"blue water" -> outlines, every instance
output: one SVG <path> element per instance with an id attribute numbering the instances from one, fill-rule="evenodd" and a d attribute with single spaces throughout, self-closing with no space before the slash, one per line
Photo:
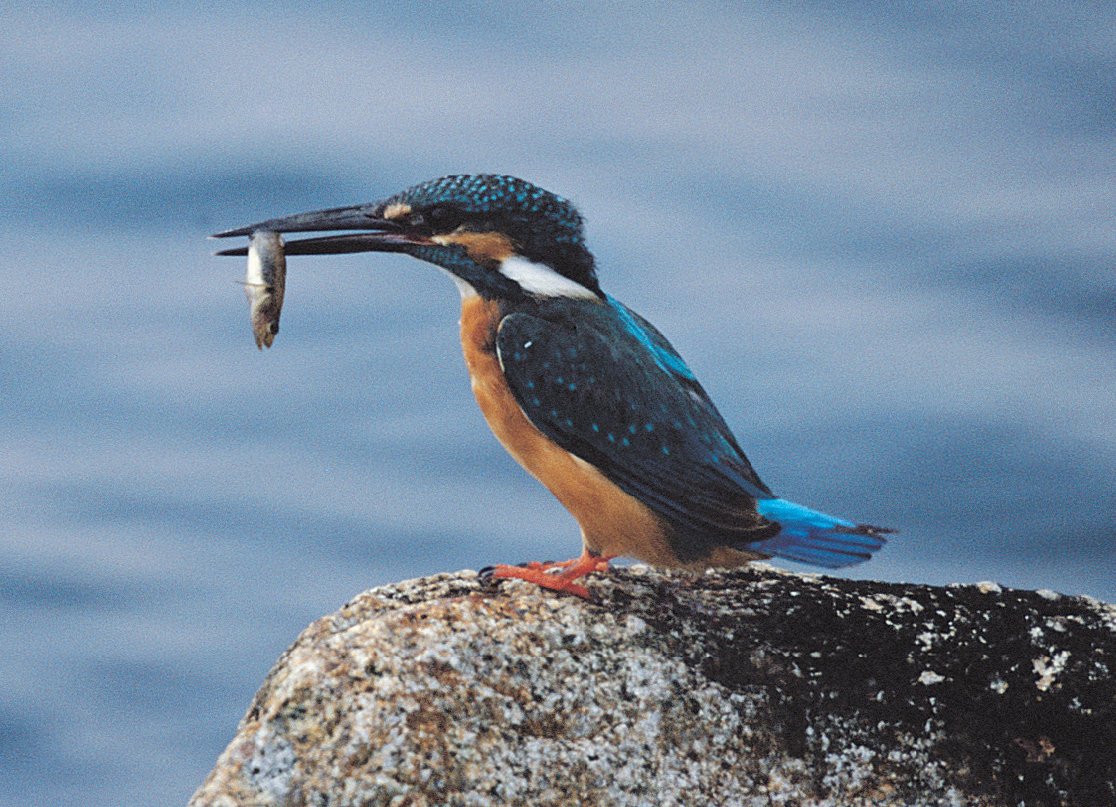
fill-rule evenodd
<path id="1" fill-rule="evenodd" d="M 778 494 L 838 516 L 902 529 L 872 562 L 846 571 L 849 576 L 934 583 L 987 581 L 1115 599 L 1116 339 L 1116 11 L 1105 4 L 1033 2 L 1000 12 L 944 2 L 891 11 L 840 3 L 826 11 L 725 5 L 549 9 L 545 4 L 395 5 L 167 5 L 107 12 L 85 4 L 7 6 L 0 39 L 0 141 L 0 608 L 0 801 L 100 805 L 182 804 L 211 768 L 272 662 L 305 625 L 371 585 L 494 562 L 573 556 L 580 548 L 572 519 L 497 446 L 471 399 L 456 340 L 457 292 L 435 269 L 395 255 L 292 259 L 281 333 L 268 353 L 253 346 L 239 260 L 211 258 L 207 233 L 273 216 L 376 199 L 437 174 L 482 171 L 518 174 L 577 201 L 586 217 L 605 288 L 667 333 L 723 411 L 762 477 Z"/>

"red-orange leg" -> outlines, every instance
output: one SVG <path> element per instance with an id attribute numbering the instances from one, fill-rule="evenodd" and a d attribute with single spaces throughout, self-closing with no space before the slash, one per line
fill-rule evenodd
<path id="1" fill-rule="evenodd" d="M 603 556 L 590 554 L 586 549 L 579 558 L 567 561 L 543 563 L 531 562 L 526 567 L 500 564 L 494 566 L 490 575 L 494 578 L 515 578 L 525 580 L 553 590 L 568 592 L 587 599 L 591 596 L 585 587 L 572 582 L 592 572 L 609 572 L 609 562 L 615 556 Z M 565 569 L 558 573 L 553 573 L 554 569 Z"/>

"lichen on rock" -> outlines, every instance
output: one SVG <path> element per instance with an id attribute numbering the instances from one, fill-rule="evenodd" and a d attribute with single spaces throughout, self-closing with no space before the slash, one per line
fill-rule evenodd
<path id="1" fill-rule="evenodd" d="M 764 805 L 1116 805 L 1116 687 L 1108 670 L 1116 647 L 1116 608 L 1080 598 L 1002 589 L 990 585 L 937 587 L 851 581 L 783 572 L 758 563 L 746 569 L 693 576 L 633 567 L 590 580 L 597 599 L 591 603 L 512 580 L 486 587 L 469 571 L 372 589 L 305 630 L 272 670 L 230 744 L 191 805 Z"/>

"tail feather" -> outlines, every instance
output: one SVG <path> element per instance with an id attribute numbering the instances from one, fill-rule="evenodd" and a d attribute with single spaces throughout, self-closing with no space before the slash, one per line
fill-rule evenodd
<path id="1" fill-rule="evenodd" d="M 895 531 L 890 529 L 849 522 L 782 499 L 759 499 L 756 503 L 757 510 L 765 517 L 780 524 L 782 530 L 773 537 L 748 544 L 750 548 L 788 559 L 829 568 L 839 568 L 856 564 L 869 559 L 872 553 L 881 548 L 887 541 L 881 536 Z"/>

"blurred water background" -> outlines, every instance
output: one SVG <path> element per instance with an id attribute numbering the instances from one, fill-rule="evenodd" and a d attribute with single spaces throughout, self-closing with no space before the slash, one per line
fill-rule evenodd
<path id="1" fill-rule="evenodd" d="M 257 352 L 249 330 L 241 260 L 212 258 L 207 233 L 278 215 L 377 199 L 445 173 L 510 172 L 571 198 L 582 208 L 606 289 L 656 323 L 690 361 L 767 483 L 784 496 L 831 512 L 903 530 L 878 557 L 849 576 L 932 583 L 985 581 L 1115 599 L 1116 474 L 1116 10 L 1107 2 L 938 2 L 913 4 L 331 3 L 3 4 L 0 37 L 0 603 L 0 803 L 183 804 L 211 767 L 273 661 L 304 626 L 372 585 L 495 562 L 573 556 L 580 548 L 574 522 L 494 441 L 471 398 L 456 339 L 457 290 L 432 267 L 394 255 L 291 259 L 282 330 L 270 352 Z"/>

